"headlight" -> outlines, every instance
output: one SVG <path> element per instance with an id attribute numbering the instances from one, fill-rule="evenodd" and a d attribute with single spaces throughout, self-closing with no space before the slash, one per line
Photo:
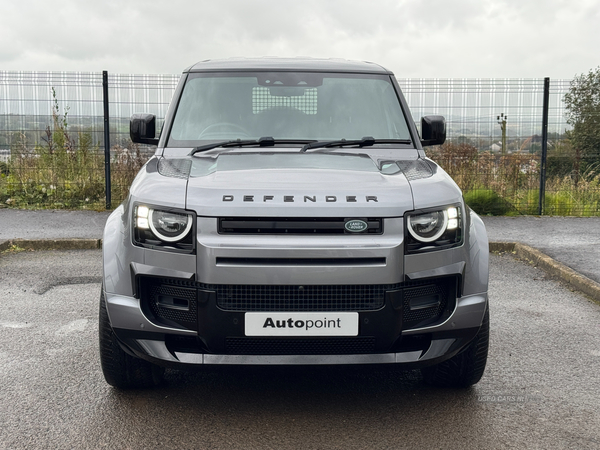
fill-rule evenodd
<path id="1" fill-rule="evenodd" d="M 440 249 L 460 245 L 462 242 L 462 222 L 461 218 L 460 207 L 456 205 L 446 207 L 433 209 L 420 212 L 411 213 L 407 214 L 406 226 L 408 231 L 406 246 L 407 252 L 424 251 Z"/>
<path id="2" fill-rule="evenodd" d="M 193 239 L 190 232 L 193 226 L 194 220 L 194 216 L 184 211 L 165 208 L 157 208 L 145 205 L 136 205 L 134 208 L 134 243 L 141 246 L 153 248 L 162 247 L 167 247 L 171 249 L 189 250 L 193 249 Z"/>
<path id="3" fill-rule="evenodd" d="M 408 229 L 411 235 L 417 240 L 424 242 L 432 242 L 439 238 L 444 232 L 448 224 L 448 213 L 445 211 L 437 211 L 408 217 Z"/>
<path id="4" fill-rule="evenodd" d="M 149 212 L 148 222 L 150 228 L 154 234 L 162 240 L 168 242 L 175 242 L 187 235 L 192 225 L 192 221 L 190 215 L 151 209 Z"/>

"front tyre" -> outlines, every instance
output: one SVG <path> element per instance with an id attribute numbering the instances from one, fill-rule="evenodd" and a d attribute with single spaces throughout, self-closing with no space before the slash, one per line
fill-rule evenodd
<path id="1" fill-rule="evenodd" d="M 119 344 L 116 336 L 110 324 L 105 302 L 104 289 L 101 292 L 99 310 L 99 346 L 101 366 L 106 382 L 112 386 L 120 389 L 141 388 L 147 388 L 155 386 L 161 383 L 164 371 L 162 367 L 157 366 L 146 361 L 132 356 L 126 353 Z"/>
<path id="2" fill-rule="evenodd" d="M 486 310 L 482 324 L 477 334 L 471 343 L 462 352 L 443 362 L 434 366 L 421 369 L 423 375 L 424 381 L 428 384 L 439 387 L 453 387 L 466 388 L 479 382 L 484 372 L 487 360 L 489 341 L 489 305 Z"/>

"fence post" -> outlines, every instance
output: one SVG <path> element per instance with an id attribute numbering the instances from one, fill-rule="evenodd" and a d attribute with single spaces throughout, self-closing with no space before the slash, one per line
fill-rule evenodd
<path id="1" fill-rule="evenodd" d="M 545 188 L 546 176 L 547 149 L 548 135 L 548 124 L 549 102 L 549 98 L 550 78 L 546 77 L 544 80 L 543 105 L 542 128 L 542 146 L 540 170 L 540 181 L 539 198 L 538 211 L 539 215 L 543 215 L 544 209 Z"/>
<path id="2" fill-rule="evenodd" d="M 109 116 L 109 107 L 108 84 L 108 72 L 103 70 L 102 75 L 103 99 L 104 125 L 104 142 L 105 164 L 105 180 L 106 202 L 106 208 L 107 210 L 111 209 L 111 179 L 110 156 L 110 139 Z"/>

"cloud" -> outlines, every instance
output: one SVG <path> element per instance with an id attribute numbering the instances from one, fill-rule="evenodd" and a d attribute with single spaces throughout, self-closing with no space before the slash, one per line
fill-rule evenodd
<path id="1" fill-rule="evenodd" d="M 233 56 L 259 56 L 263 55 L 333 57 L 375 61 L 391 69 L 400 77 L 538 77 L 569 78 L 598 65 L 593 58 L 600 42 L 597 31 L 600 15 L 596 0 L 581 0 L 575 4 L 562 0 L 430 0 L 426 2 L 419 0 L 338 0 L 318 1 L 232 0 L 210 1 L 200 0 L 142 1 L 25 0 L 3 4 L 3 26 L 0 32 L 0 70 L 108 71 L 122 73 L 175 73 L 200 60 Z"/>

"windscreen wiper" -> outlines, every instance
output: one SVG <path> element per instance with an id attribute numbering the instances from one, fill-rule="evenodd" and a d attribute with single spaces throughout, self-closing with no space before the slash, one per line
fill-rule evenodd
<path id="1" fill-rule="evenodd" d="M 266 147 L 273 146 L 277 144 L 306 144 L 314 141 L 306 140 L 276 140 L 272 137 L 262 137 L 256 140 L 242 140 L 240 139 L 216 142 L 196 147 L 190 152 L 189 156 L 193 156 L 197 153 L 214 149 L 219 147 L 224 148 L 235 147 L 252 146 L 254 145 L 262 147 Z"/>
<path id="2" fill-rule="evenodd" d="M 361 147 L 372 146 L 376 144 L 411 144 L 413 141 L 406 139 L 375 139 L 369 135 L 358 140 L 348 140 L 344 139 L 331 141 L 318 141 L 309 143 L 303 146 L 300 152 L 305 152 L 310 149 L 319 148 L 341 147 L 348 146 L 356 146 Z"/>

